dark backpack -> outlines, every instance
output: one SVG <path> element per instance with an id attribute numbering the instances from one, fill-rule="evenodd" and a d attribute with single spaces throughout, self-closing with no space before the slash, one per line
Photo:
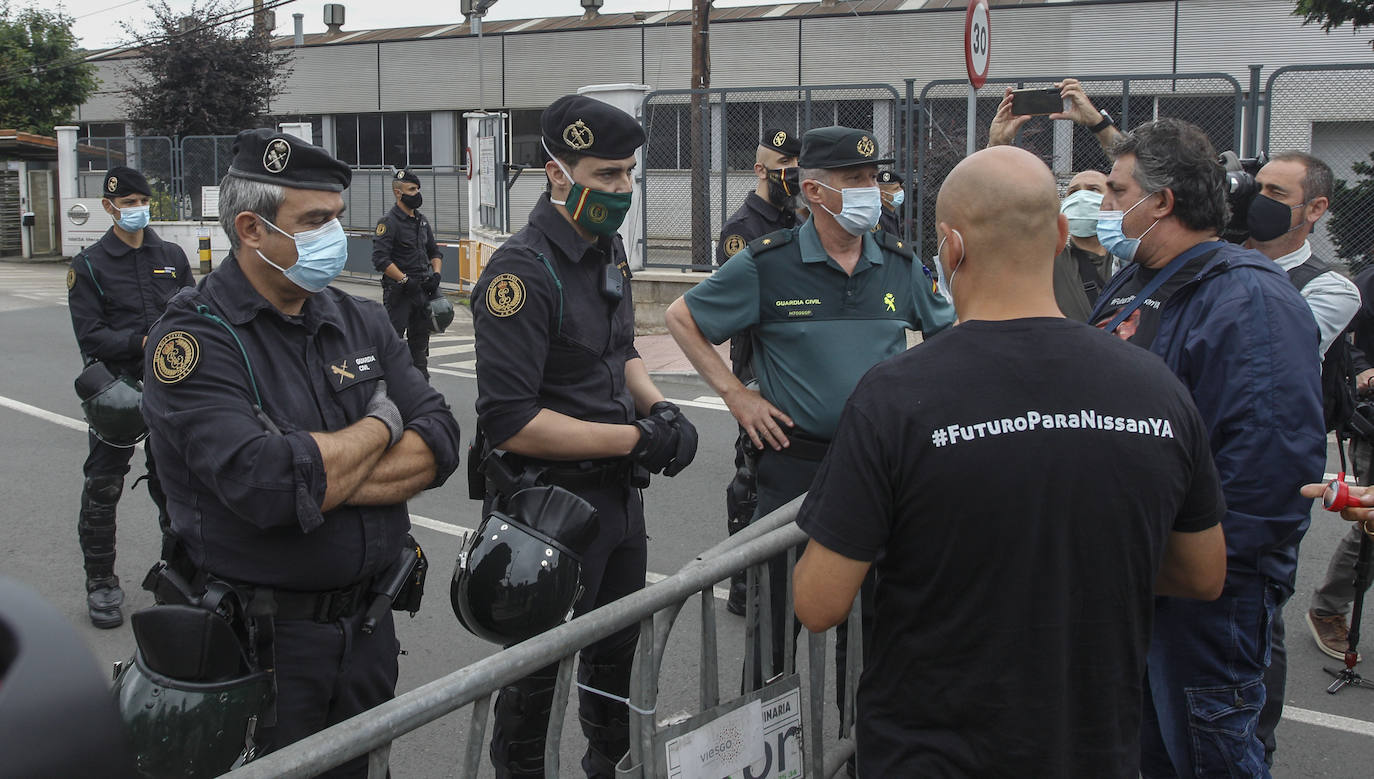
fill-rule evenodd
<path id="1" fill-rule="evenodd" d="M 1357 401 L 1355 373 L 1349 332 L 1342 332 L 1328 349 L 1323 358 L 1321 374 L 1324 419 L 1327 432 L 1345 429 L 1354 414 Z M 1306 262 L 1289 270 L 1288 275 L 1295 287 L 1300 291 L 1314 278 L 1332 270 L 1326 263 L 1311 256 Z"/>

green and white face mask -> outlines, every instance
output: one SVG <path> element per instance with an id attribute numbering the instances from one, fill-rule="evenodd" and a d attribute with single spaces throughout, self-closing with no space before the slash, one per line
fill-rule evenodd
<path id="1" fill-rule="evenodd" d="M 549 155 L 564 173 L 572 185 L 566 200 L 550 200 L 565 207 L 576 223 L 595 235 L 603 236 L 615 233 L 623 222 L 632 204 L 633 193 L 616 193 L 591 189 L 575 182 L 571 173 L 558 158 L 550 153 Z"/>

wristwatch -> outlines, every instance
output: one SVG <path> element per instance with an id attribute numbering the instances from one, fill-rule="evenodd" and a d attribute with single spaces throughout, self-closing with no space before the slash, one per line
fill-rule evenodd
<path id="1" fill-rule="evenodd" d="M 1109 127 L 1115 126 L 1115 122 L 1106 110 L 1099 110 L 1103 119 L 1099 122 L 1087 128 L 1094 134 L 1099 133 Z"/>

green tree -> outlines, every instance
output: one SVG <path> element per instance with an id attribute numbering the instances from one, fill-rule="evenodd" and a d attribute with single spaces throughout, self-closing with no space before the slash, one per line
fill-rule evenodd
<path id="1" fill-rule="evenodd" d="M 158 0 L 148 5 L 155 18 L 146 28 L 123 27 L 140 55 L 133 72 L 128 108 L 130 118 L 139 134 L 174 136 L 228 134 L 263 123 L 271 101 L 290 72 L 289 54 L 272 50 L 270 35 L 252 27 L 250 15 L 219 0 L 194 3 L 189 12 L 174 11 L 165 0 Z"/>
<path id="2" fill-rule="evenodd" d="M 1304 25 L 1318 22 L 1324 31 L 1329 32 L 1349 22 L 1353 32 L 1374 24 L 1374 3 L 1369 0 L 1297 0 L 1294 15 L 1302 16 Z M 1374 46 L 1373 39 L 1370 46 Z"/>
<path id="3" fill-rule="evenodd" d="M 1327 227 L 1339 256 L 1351 263 L 1352 269 L 1357 264 L 1374 260 L 1374 163 L 1374 151 L 1370 155 L 1370 162 L 1357 162 L 1352 167 L 1354 173 L 1360 177 L 1352 187 L 1344 180 L 1338 180 L 1335 184 L 1330 207 L 1331 216 Z"/>
<path id="4" fill-rule="evenodd" d="M 54 126 L 68 121 L 77 107 L 86 100 L 97 87 L 93 65 L 87 63 L 71 30 L 72 19 L 61 12 L 31 8 L 14 10 L 7 1 L 0 5 L 0 127 L 50 135 Z"/>

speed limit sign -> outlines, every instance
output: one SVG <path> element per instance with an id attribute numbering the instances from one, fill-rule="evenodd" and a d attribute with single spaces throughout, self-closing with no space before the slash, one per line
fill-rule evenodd
<path id="1" fill-rule="evenodd" d="M 964 43 L 966 65 L 969 81 L 975 89 L 983 86 L 987 77 L 990 58 L 990 20 L 987 0 L 973 0 L 969 3 L 966 15 Z"/>

